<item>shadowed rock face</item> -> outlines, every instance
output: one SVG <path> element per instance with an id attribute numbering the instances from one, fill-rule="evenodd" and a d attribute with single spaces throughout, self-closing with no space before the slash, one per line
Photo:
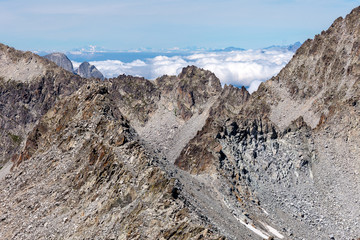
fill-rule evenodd
<path id="1" fill-rule="evenodd" d="M 53 62 L 57 64 L 59 66 L 63 68 L 68 71 L 73 73 L 74 71 L 72 62 L 69 59 L 65 54 L 61 53 L 50 53 L 52 54 L 45 55 L 44 58 L 48 59 Z"/>
<path id="2" fill-rule="evenodd" d="M 226 85 L 222 88 L 219 79 L 209 71 L 191 66 L 186 68 L 177 76 L 164 76 L 153 81 L 125 75 L 103 81 L 84 80 L 31 53 L 24 53 L 1 45 L 0 65 L 1 83 L 0 101 L 2 136 L 9 140 L 1 142 L 4 156 L 12 156 L 13 167 L 9 175 L 3 176 L 5 171 L 0 172 L 0 239 L 32 239 L 49 238 L 72 239 L 94 238 L 106 239 L 357 239 L 360 235 L 358 224 L 360 220 L 360 174 L 360 119 L 359 97 L 360 91 L 360 58 L 360 8 L 356 8 L 344 19 L 340 18 L 328 29 L 302 45 L 287 66 L 276 76 L 261 85 L 251 96 L 246 89 Z"/>
<path id="3" fill-rule="evenodd" d="M 87 62 L 83 62 L 79 67 L 77 70 L 77 74 L 81 76 L 81 77 L 88 78 L 98 78 L 102 80 L 104 79 L 104 77 L 102 73 L 93 65 L 91 65 Z"/>

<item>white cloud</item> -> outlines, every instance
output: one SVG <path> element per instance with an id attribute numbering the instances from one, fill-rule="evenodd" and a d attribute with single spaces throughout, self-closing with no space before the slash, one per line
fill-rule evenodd
<path id="1" fill-rule="evenodd" d="M 154 79 L 163 75 L 176 75 L 180 73 L 183 67 L 190 65 L 194 65 L 212 71 L 219 78 L 222 84 L 231 84 L 237 86 L 247 86 L 250 92 L 255 91 L 262 82 L 277 74 L 287 63 L 290 60 L 294 53 L 290 51 L 256 50 L 247 50 L 245 51 L 219 52 L 209 52 L 194 54 L 187 56 L 176 56 L 172 57 L 160 56 L 144 60 L 138 60 L 128 63 L 117 60 L 95 61 L 89 63 L 94 65 L 108 78 L 117 76 L 123 74 L 138 76 L 142 76 L 148 79 Z M 79 63 L 73 62 L 75 67 Z"/>
<path id="2" fill-rule="evenodd" d="M 73 67 L 75 71 L 77 69 L 77 67 L 78 69 L 81 64 L 81 62 L 72 61 Z"/>
<path id="3" fill-rule="evenodd" d="M 249 93 L 251 93 L 257 90 L 259 86 L 262 82 L 263 81 L 255 80 L 254 81 L 253 80 L 248 88 Z"/>

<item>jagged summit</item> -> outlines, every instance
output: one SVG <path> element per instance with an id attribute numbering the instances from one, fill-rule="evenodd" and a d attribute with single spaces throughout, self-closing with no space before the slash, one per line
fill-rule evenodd
<path id="1" fill-rule="evenodd" d="M 86 78 L 98 78 L 102 80 L 104 79 L 104 77 L 102 73 L 93 65 L 87 62 L 83 62 L 76 71 L 79 76 Z"/>
<path id="2" fill-rule="evenodd" d="M 360 107 L 359 103 L 360 65 L 360 6 L 344 18 L 338 18 L 330 28 L 302 45 L 288 64 L 279 74 L 261 85 L 258 90 L 250 95 L 246 89 L 226 85 L 222 88 L 219 79 L 209 71 L 192 66 L 184 68 L 178 76 L 164 76 L 152 81 L 142 78 L 123 75 L 102 81 L 82 79 L 33 54 L 2 47 L 0 63 L 0 112 L 1 136 L 6 140 L 1 142 L 2 161 L 8 164 L 0 170 L 0 239 L 37 239 L 41 238 L 78 239 L 91 238 L 114 239 L 359 239 L 360 206 L 357 201 L 360 197 Z"/>

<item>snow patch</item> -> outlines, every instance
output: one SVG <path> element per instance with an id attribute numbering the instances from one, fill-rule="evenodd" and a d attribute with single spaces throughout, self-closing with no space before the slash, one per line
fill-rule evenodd
<path id="1" fill-rule="evenodd" d="M 261 208 L 263 212 L 267 215 L 269 215 L 269 213 L 263 208 Z"/>
<path id="2" fill-rule="evenodd" d="M 277 237 L 281 239 L 285 238 L 284 237 L 281 233 L 278 232 L 280 231 L 278 231 L 272 227 L 268 225 L 265 225 L 266 228 L 273 234 Z"/>
<path id="3" fill-rule="evenodd" d="M 269 235 L 268 235 L 264 233 L 260 230 L 256 229 L 254 226 L 247 223 L 239 219 L 238 219 L 240 223 L 241 223 L 247 227 L 249 229 L 259 236 L 265 239 L 268 239 Z"/>
<path id="4" fill-rule="evenodd" d="M 261 224 L 271 233 L 278 238 L 283 239 L 284 237 L 279 231 L 272 227 L 267 224 L 260 221 Z"/>

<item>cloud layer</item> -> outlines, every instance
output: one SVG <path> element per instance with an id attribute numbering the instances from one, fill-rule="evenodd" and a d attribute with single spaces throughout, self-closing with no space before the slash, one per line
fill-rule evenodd
<path id="1" fill-rule="evenodd" d="M 277 74 L 288 62 L 294 54 L 292 51 L 260 50 L 247 50 L 245 51 L 219 52 L 213 52 L 199 53 L 186 56 L 176 56 L 172 57 L 160 56 L 153 58 L 142 60 L 138 60 L 128 63 L 122 62 L 118 60 L 94 61 L 89 63 L 94 65 L 108 78 L 124 74 L 144 77 L 148 79 L 154 79 L 163 75 L 176 75 L 180 73 L 183 67 L 190 65 L 194 65 L 212 71 L 219 78 L 222 84 L 231 84 L 237 86 L 246 86 L 251 93 L 256 90 L 262 81 L 266 80 Z M 76 62 L 73 62 L 75 67 L 80 64 Z"/>

